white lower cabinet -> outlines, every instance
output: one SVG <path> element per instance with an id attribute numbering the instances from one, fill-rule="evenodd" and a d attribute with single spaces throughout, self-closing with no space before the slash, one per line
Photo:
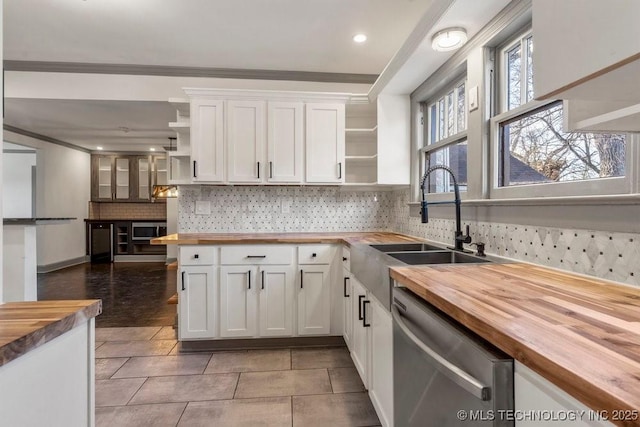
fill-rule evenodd
<path id="1" fill-rule="evenodd" d="M 351 356 L 364 385 L 368 390 L 369 386 L 369 351 L 370 347 L 369 342 L 369 335 L 370 327 L 368 323 L 365 323 L 365 315 L 367 295 L 366 288 L 354 278 L 352 280 L 352 291 L 351 295 L 352 305 L 352 317 L 353 321 L 351 341 Z"/>
<path id="2" fill-rule="evenodd" d="M 328 335 L 330 332 L 330 319 L 331 315 L 330 306 L 330 290 L 331 284 L 330 269 L 330 265 L 300 265 L 299 278 L 299 287 L 297 300 L 298 316 L 298 335 Z"/>
<path id="3" fill-rule="evenodd" d="M 353 317 L 352 288 L 351 280 L 351 275 L 347 269 L 343 269 L 343 337 L 350 351 L 352 348 L 352 343 L 351 345 L 353 330 L 353 326 L 354 322 Z"/>
<path id="4" fill-rule="evenodd" d="M 264 266 L 260 267 L 259 312 L 259 332 L 260 336 L 293 336 L 293 317 L 295 278 L 296 268 L 292 265 L 287 266 Z"/>
<path id="5" fill-rule="evenodd" d="M 393 353 L 392 320 L 390 312 L 379 303 L 376 299 L 371 297 L 371 303 L 366 306 L 366 319 L 371 318 L 370 337 L 370 344 L 371 348 L 370 357 L 371 365 L 369 387 L 369 394 L 382 425 L 386 427 L 393 425 Z"/>
<path id="6" fill-rule="evenodd" d="M 216 322 L 217 292 L 218 288 L 217 283 L 216 268 L 212 265 L 196 266 L 185 266 L 181 268 L 178 287 L 179 297 L 178 313 L 179 319 L 179 340 L 198 339 L 210 339 L 216 337 Z"/>
<path id="7" fill-rule="evenodd" d="M 392 320 L 390 312 L 355 278 L 351 275 L 350 282 L 350 313 L 345 309 L 345 315 L 350 314 L 351 318 L 351 327 L 350 346 L 351 356 L 364 385 L 368 389 L 370 397 L 382 425 L 388 427 L 393 425 L 393 361 Z"/>
<path id="8" fill-rule="evenodd" d="M 613 424 L 599 416 L 598 412 L 591 410 L 576 399 L 518 361 L 514 361 L 514 392 L 516 427 L 541 427 L 562 425 L 562 427 L 606 427 L 613 426 Z M 552 419 L 546 421 L 530 417 L 525 417 L 526 414 L 544 413 L 554 415 L 555 418 L 563 416 L 571 416 L 575 418 L 560 421 Z"/>
<path id="9" fill-rule="evenodd" d="M 252 337 L 257 335 L 257 270 L 256 266 L 221 266 L 220 271 L 220 337 Z"/>

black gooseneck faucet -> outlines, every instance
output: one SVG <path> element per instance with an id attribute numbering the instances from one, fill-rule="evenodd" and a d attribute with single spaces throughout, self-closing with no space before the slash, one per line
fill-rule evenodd
<path id="1" fill-rule="evenodd" d="M 464 251 L 463 243 L 471 243 L 471 238 L 469 235 L 469 226 L 466 227 L 466 235 L 463 235 L 461 228 L 461 201 L 459 191 L 459 187 L 455 175 L 451 169 L 445 165 L 437 164 L 428 168 L 423 177 L 421 183 L 422 200 L 421 203 L 421 223 L 428 223 L 428 205 L 445 204 L 455 204 L 456 229 L 455 234 L 454 249 L 458 251 Z M 432 172 L 440 169 L 446 171 L 451 175 L 454 187 L 454 196 L 455 200 L 451 201 L 433 202 L 427 202 L 426 197 L 426 191 L 425 184 L 428 177 Z"/>

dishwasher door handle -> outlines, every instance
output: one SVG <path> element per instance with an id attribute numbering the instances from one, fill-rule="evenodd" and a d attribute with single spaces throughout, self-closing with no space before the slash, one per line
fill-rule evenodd
<path id="1" fill-rule="evenodd" d="M 393 319 L 404 334 L 419 348 L 437 369 L 451 380 L 482 401 L 487 401 L 491 400 L 491 388 L 482 384 L 481 382 L 457 366 L 448 361 L 435 351 L 422 342 L 405 324 L 396 306 L 392 304 L 391 312 Z"/>

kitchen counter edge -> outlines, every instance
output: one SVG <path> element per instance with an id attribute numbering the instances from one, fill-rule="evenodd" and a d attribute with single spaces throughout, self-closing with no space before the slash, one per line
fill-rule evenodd
<path id="1" fill-rule="evenodd" d="M 357 243 L 373 244 L 411 242 L 422 242 L 424 239 L 392 232 L 365 232 L 305 233 L 183 233 L 173 234 L 151 240 L 152 245 L 168 245 L 172 244 L 183 245 L 245 244 L 293 244 L 316 243 L 343 244 L 350 246 Z"/>
<path id="2" fill-rule="evenodd" d="M 35 349 L 95 317 L 102 312 L 102 300 L 70 300 L 68 301 L 46 301 L 8 302 L 0 305 L 0 367 Z"/>

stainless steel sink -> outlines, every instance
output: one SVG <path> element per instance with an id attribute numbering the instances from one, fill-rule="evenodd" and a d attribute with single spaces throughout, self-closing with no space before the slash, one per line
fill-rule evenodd
<path id="1" fill-rule="evenodd" d="M 393 252 L 415 252 L 430 251 L 434 250 L 441 251 L 446 248 L 425 243 L 396 243 L 394 244 L 385 244 L 369 245 L 370 247 L 382 252 L 386 253 Z"/>
<path id="2" fill-rule="evenodd" d="M 387 255 L 404 263 L 410 265 L 439 264 L 466 263 L 483 263 L 490 262 L 489 260 L 475 256 L 453 251 L 443 251 L 419 252 L 409 252 L 387 253 Z"/>

